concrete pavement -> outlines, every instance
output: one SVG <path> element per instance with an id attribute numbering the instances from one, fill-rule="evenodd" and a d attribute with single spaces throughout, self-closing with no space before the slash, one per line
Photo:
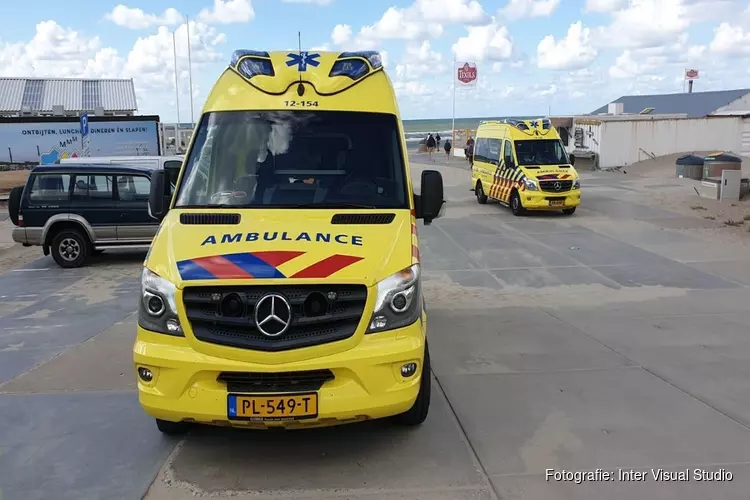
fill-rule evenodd
<path id="1" fill-rule="evenodd" d="M 682 230 L 706 221 L 630 203 L 621 195 L 635 188 L 628 180 L 611 174 L 584 174 L 584 204 L 575 216 L 543 215 L 516 218 L 498 204 L 478 205 L 468 189 L 468 171 L 463 161 L 451 166 L 429 165 L 443 172 L 449 204 L 445 218 L 419 230 L 435 382 L 430 417 L 420 429 L 402 429 L 381 421 L 313 431 L 261 432 L 200 428 L 179 443 L 162 437 L 137 405 L 130 359 L 139 268 L 144 254 L 104 255 L 82 270 L 62 271 L 48 257 L 0 275 L 0 410 L 5 425 L 0 426 L 0 498 L 130 498 L 177 499 L 205 496 L 246 498 L 459 499 L 746 499 L 750 484 L 750 404 L 746 395 L 750 379 L 750 319 L 746 314 L 750 295 L 747 256 L 729 247 L 706 242 Z M 546 481 L 545 470 L 580 472 L 599 469 L 648 472 L 644 480 Z M 650 469 L 719 471 L 723 481 L 656 481 Z"/>

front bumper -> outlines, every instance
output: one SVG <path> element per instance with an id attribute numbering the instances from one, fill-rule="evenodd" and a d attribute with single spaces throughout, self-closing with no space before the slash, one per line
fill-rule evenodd
<path id="1" fill-rule="evenodd" d="M 580 203 L 581 197 L 581 191 L 578 189 L 560 193 L 556 193 L 540 191 L 533 191 L 525 190 L 520 193 L 523 208 L 530 210 L 559 210 L 577 207 Z M 552 205 L 551 203 L 554 199 L 559 204 Z"/>
<path id="2" fill-rule="evenodd" d="M 413 325 L 393 331 L 367 335 L 352 349 L 334 354 L 290 363 L 270 365 L 244 362 L 212 356 L 195 351 L 186 339 L 154 333 L 138 327 L 137 339 L 134 348 L 134 359 L 140 403 L 148 415 L 162 420 L 195 422 L 215 425 L 263 428 L 277 427 L 292 428 L 326 426 L 356 421 L 389 417 L 406 411 L 414 404 L 419 390 L 425 346 L 422 320 Z M 270 421 L 262 422 L 230 420 L 227 414 L 227 385 L 217 379 L 221 371 L 270 373 L 330 369 L 336 378 L 327 382 L 318 390 L 319 410 L 317 418 L 292 421 Z M 400 367 L 407 362 L 417 362 L 416 374 L 408 378 L 401 377 Z M 153 378 L 148 384 L 137 376 L 137 367 L 146 367 L 152 371 Z"/>

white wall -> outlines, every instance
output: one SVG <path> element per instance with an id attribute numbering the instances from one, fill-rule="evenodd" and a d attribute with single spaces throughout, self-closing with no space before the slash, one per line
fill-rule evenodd
<path id="1" fill-rule="evenodd" d="M 591 152 L 594 153 L 600 153 L 602 122 L 596 118 L 574 118 L 573 123 L 569 130 L 570 133 L 569 144 L 566 150 L 570 153 L 574 152 L 583 153 Z M 582 146 L 576 146 L 576 139 L 575 137 L 576 129 L 581 129 L 583 133 L 583 137 Z"/>
<path id="2" fill-rule="evenodd" d="M 603 121 L 601 125 L 600 158 L 600 168 L 609 168 L 627 165 L 649 158 L 641 149 L 656 156 L 695 151 L 724 150 L 739 153 L 741 149 L 742 126 L 743 119 L 739 117 L 713 117 L 711 118 Z"/>

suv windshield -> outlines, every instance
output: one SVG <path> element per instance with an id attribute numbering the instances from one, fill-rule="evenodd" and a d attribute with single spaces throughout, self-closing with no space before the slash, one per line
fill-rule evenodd
<path id="1" fill-rule="evenodd" d="M 177 208 L 216 206 L 278 208 L 294 207 L 325 208 L 408 208 L 405 169 L 397 120 L 394 115 L 371 113 L 320 111 L 313 112 L 267 111 L 230 111 L 210 113 L 204 116 L 197 131 L 197 137 L 190 153 L 176 203 Z"/>
<path id="2" fill-rule="evenodd" d="M 542 140 L 525 140 L 515 141 L 516 154 L 519 165 L 557 165 L 569 163 L 567 156 L 560 140 L 554 139 L 546 139 Z"/>

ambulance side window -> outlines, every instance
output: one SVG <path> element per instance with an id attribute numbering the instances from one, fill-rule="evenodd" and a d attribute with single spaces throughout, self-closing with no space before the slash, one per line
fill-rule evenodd
<path id="1" fill-rule="evenodd" d="M 498 139 L 487 139 L 488 144 L 487 157 L 486 161 L 491 164 L 495 165 L 499 165 L 500 155 L 500 151 L 502 147 L 502 140 Z"/>
<path id="2" fill-rule="evenodd" d="M 515 164 L 513 158 L 512 143 L 506 139 L 504 150 L 504 161 L 506 166 L 510 168 L 515 168 Z"/>
<path id="3" fill-rule="evenodd" d="M 483 138 L 478 138 L 476 141 L 474 155 L 474 161 L 486 162 L 488 161 L 487 156 L 488 148 L 487 139 Z"/>

